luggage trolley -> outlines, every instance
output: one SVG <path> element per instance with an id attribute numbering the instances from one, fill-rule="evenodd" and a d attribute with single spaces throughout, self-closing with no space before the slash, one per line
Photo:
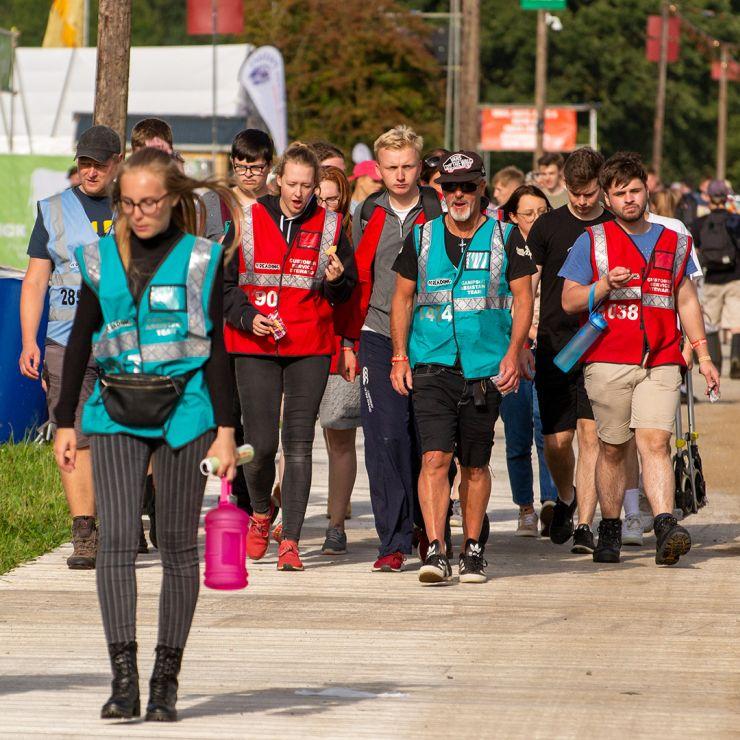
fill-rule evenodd
<path id="1" fill-rule="evenodd" d="M 687 432 L 683 434 L 681 403 L 676 414 L 676 451 L 673 457 L 673 461 L 675 480 L 675 506 L 683 512 L 684 516 L 695 513 L 707 504 L 706 488 L 701 459 L 698 447 L 698 440 L 699 434 L 696 430 L 692 376 L 691 371 L 687 371 L 685 378 L 687 417 Z"/>

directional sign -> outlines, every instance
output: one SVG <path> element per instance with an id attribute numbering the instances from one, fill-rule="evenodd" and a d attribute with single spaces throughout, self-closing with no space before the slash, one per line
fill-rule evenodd
<path id="1" fill-rule="evenodd" d="M 566 10 L 566 0 L 521 0 L 521 8 L 525 10 Z"/>

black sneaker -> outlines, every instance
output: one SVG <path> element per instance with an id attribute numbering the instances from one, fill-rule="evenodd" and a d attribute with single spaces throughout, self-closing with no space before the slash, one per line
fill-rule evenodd
<path id="1" fill-rule="evenodd" d="M 691 539 L 688 531 L 678 523 L 675 517 L 669 514 L 662 514 L 654 519 L 654 529 L 656 536 L 656 553 L 655 562 L 659 565 L 672 565 L 679 561 L 680 556 L 688 553 L 691 547 Z"/>
<path id="2" fill-rule="evenodd" d="M 595 547 L 593 534 L 587 524 L 582 524 L 575 528 L 573 539 L 573 544 L 570 551 L 575 554 L 590 554 L 594 552 Z"/>
<path id="3" fill-rule="evenodd" d="M 487 579 L 486 569 L 487 563 L 483 556 L 483 545 L 469 538 L 466 542 L 464 550 L 459 557 L 459 581 L 462 583 L 484 583 Z"/>
<path id="4" fill-rule="evenodd" d="M 621 519 L 602 519 L 599 525 L 598 534 L 598 541 L 593 553 L 593 561 L 601 563 L 616 563 L 620 562 L 621 539 L 622 524 Z"/>
<path id="5" fill-rule="evenodd" d="M 571 504 L 565 504 L 559 497 L 555 504 L 552 520 L 550 526 L 550 539 L 555 544 L 561 545 L 567 542 L 573 535 L 574 530 L 572 518 L 576 508 L 576 499 L 574 493 L 574 498 Z"/>
<path id="6" fill-rule="evenodd" d="M 323 555 L 339 555 L 347 553 L 347 540 L 346 533 L 339 527 L 329 527 L 326 531 L 325 540 L 321 549 Z"/>
<path id="7" fill-rule="evenodd" d="M 419 581 L 424 585 L 444 584 L 452 582 L 452 571 L 450 563 L 443 551 L 439 540 L 435 540 L 429 545 L 428 554 L 419 572 Z"/>

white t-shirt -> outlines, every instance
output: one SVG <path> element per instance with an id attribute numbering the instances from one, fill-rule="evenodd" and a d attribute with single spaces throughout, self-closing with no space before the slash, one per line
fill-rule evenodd
<path id="1" fill-rule="evenodd" d="M 677 219 L 663 216 L 648 212 L 644 215 L 649 222 L 659 224 L 682 235 L 690 236 L 690 232 L 683 222 Z M 698 257 L 692 241 L 692 247 L 691 258 L 695 267 L 694 272 L 686 275 L 694 281 L 703 276 Z"/>

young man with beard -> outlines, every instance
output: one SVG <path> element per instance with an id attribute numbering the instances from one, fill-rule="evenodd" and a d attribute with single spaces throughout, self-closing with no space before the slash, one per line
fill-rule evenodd
<path id="1" fill-rule="evenodd" d="M 422 465 L 419 481 L 419 499 L 430 544 L 419 578 L 422 584 L 450 583 L 453 573 L 443 545 L 449 498 L 449 469 L 454 453 L 460 462 L 462 479 L 460 489 L 465 545 L 459 561 L 460 582 L 483 583 L 487 578 L 480 537 L 491 489 L 489 463 L 501 394 L 516 390 L 519 383 L 521 354 L 532 321 L 533 303 L 530 280 L 535 268 L 529 255 L 505 246 L 514 227 L 481 214 L 481 200 L 486 185 L 482 159 L 474 152 L 458 151 L 441 162 L 439 182 L 447 205 L 447 214 L 412 230 L 392 268 L 398 273 L 391 309 L 391 334 L 393 345 L 391 381 L 396 392 L 405 399 L 413 389 L 413 406 L 421 441 Z"/>
<path id="2" fill-rule="evenodd" d="M 648 201 L 647 174 L 637 154 L 621 152 L 611 157 L 601 170 L 599 181 L 616 220 L 591 226 L 576 240 L 559 274 L 564 280 L 562 307 L 572 315 L 588 310 L 589 299 L 600 303 L 608 326 L 583 356 L 585 385 L 594 410 L 599 440 L 599 452 L 596 467 L 596 484 L 602 516 L 598 542 L 593 554 L 594 562 L 619 562 L 622 530 L 621 513 L 631 441 L 634 436 L 642 465 L 644 489 L 653 511 L 657 564 L 673 564 L 691 549 L 690 533 L 678 524 L 673 514 L 674 482 L 670 448 L 684 360 L 677 318 L 698 358 L 699 370 L 706 380 L 707 392 L 719 390 L 719 375 L 708 354 L 702 314 L 694 283 L 688 277 L 694 270 L 691 255 L 691 239 L 644 218 Z"/>
<path id="3" fill-rule="evenodd" d="M 538 394 L 547 464 L 558 491 L 558 499 L 554 506 L 543 507 L 540 520 L 545 528 L 549 526 L 550 538 L 555 544 L 564 544 L 574 537 L 572 552 L 591 553 L 594 546 L 591 528 L 596 506 L 594 468 L 598 451 L 596 429 L 580 366 L 565 375 L 554 363 L 554 358 L 580 328 L 578 318 L 565 313 L 561 304 L 563 280 L 558 274 L 573 243 L 586 228 L 613 218 L 601 205 L 602 192 L 598 182 L 598 174 L 604 160 L 601 154 L 589 148 L 582 148 L 571 154 L 566 163 L 564 172 L 568 196 L 568 204 L 542 215 L 534 224 L 526 240 L 538 269 L 533 282 L 535 294 L 538 281 L 541 289 L 540 315 L 535 350 L 535 384 Z M 577 436 L 579 452 L 577 467 L 573 448 L 573 440 Z M 577 505 L 578 511 L 578 527 L 574 530 L 572 518 Z"/>

